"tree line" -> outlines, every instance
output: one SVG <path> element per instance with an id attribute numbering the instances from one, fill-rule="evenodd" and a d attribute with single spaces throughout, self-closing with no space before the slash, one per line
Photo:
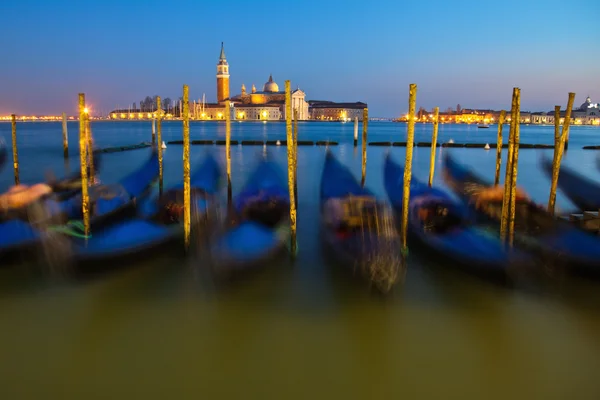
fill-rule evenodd
<path id="1" fill-rule="evenodd" d="M 153 96 L 147 96 L 139 102 L 141 112 L 154 112 L 157 108 L 157 102 L 158 94 Z M 175 103 L 171 98 L 167 97 L 161 100 L 161 105 L 163 109 L 168 111 L 171 110 L 177 110 L 179 107 L 179 102 L 183 100 L 181 96 Z M 137 104 L 133 102 L 133 109 L 137 109 Z"/>

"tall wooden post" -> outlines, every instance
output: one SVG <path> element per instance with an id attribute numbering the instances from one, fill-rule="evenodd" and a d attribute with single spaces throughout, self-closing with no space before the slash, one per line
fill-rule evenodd
<path id="1" fill-rule="evenodd" d="M 183 164 L 184 186 L 184 226 L 185 246 L 186 250 L 189 249 L 191 228 L 191 218 L 190 177 L 190 152 L 189 109 L 189 89 L 188 85 L 183 85 Z"/>
<path id="2" fill-rule="evenodd" d="M 403 183 L 403 192 L 402 215 L 401 231 L 402 251 L 405 255 L 407 251 L 407 236 L 408 216 L 410 196 L 410 186 L 412 175 L 412 161 L 414 141 L 415 116 L 416 106 L 417 84 L 410 84 L 409 89 L 409 118 L 407 126 L 407 133 L 406 156 Z"/>
<path id="3" fill-rule="evenodd" d="M 496 155 L 496 167 L 494 184 L 496 187 L 499 183 L 501 167 L 501 157 L 503 141 L 502 132 L 506 116 L 506 110 L 501 110 L 498 122 L 497 140 Z"/>
<path id="4" fill-rule="evenodd" d="M 436 154 L 439 119 L 439 107 L 435 107 L 434 112 L 433 129 L 431 147 L 430 163 L 429 186 L 431 187 L 433 182 L 435 166 L 435 162 Z"/>
<path id="5" fill-rule="evenodd" d="M 68 136 L 67 121 L 67 117 L 65 112 L 63 112 L 62 115 L 62 127 L 63 147 L 63 152 L 64 158 L 68 158 Z"/>
<path id="6" fill-rule="evenodd" d="M 287 149 L 288 167 L 288 182 L 290 202 L 290 220 L 291 242 L 291 251 L 292 255 L 296 255 L 296 209 L 295 190 L 294 155 L 294 151 L 292 129 L 292 118 L 291 95 L 291 89 L 290 80 L 285 80 L 285 94 L 286 128 Z"/>
<path id="7" fill-rule="evenodd" d="M 556 193 L 559 175 L 560 167 L 565 146 L 569 131 L 571 115 L 575 96 L 575 93 L 569 93 L 568 103 L 562 129 L 562 132 L 556 142 L 558 128 L 555 121 L 555 146 L 553 160 L 552 177 L 550 195 L 548 205 L 548 210 L 550 214 L 554 215 L 555 211 L 555 207 Z M 560 120 L 556 118 L 556 108 L 560 113 L 560 106 L 555 106 L 555 120 Z"/>
<path id="8" fill-rule="evenodd" d="M 11 113 L 12 143 L 13 161 L 14 175 L 15 185 L 19 185 L 20 181 L 19 176 L 19 166 L 17 146 L 16 131 L 16 115 Z"/>
<path id="9" fill-rule="evenodd" d="M 88 139 L 86 133 L 86 119 L 87 111 L 85 105 L 85 94 L 80 92 L 78 96 L 79 104 L 79 136 L 80 158 L 81 189 L 82 193 L 82 210 L 84 226 L 84 232 L 87 239 L 90 232 L 90 225 L 89 221 L 90 217 L 89 202 L 88 177 L 88 166 L 87 147 Z"/>
<path id="10" fill-rule="evenodd" d="M 157 147 L 159 162 L 159 195 L 162 195 L 163 189 L 163 159 L 162 136 L 162 109 L 161 100 L 160 96 L 157 96 L 156 104 L 157 110 L 156 123 L 157 143 Z"/>
<path id="11" fill-rule="evenodd" d="M 515 148 L 515 141 L 516 127 L 519 123 L 518 117 L 520 116 L 517 110 L 519 102 L 520 90 L 514 87 L 513 92 L 511 108 L 511 120 L 510 124 L 506 170 L 502 208 L 502 212 L 500 232 L 502 241 L 507 241 L 509 234 L 508 230 L 509 228 L 511 202 L 513 175 L 515 168 L 514 158 Z"/>
<path id="12" fill-rule="evenodd" d="M 363 123 L 362 128 L 363 126 L 362 135 L 362 171 L 361 186 L 365 187 L 366 175 L 367 151 L 367 145 L 368 123 L 368 108 L 363 108 Z"/>
<path id="13" fill-rule="evenodd" d="M 514 145 L 512 165 L 511 184 L 510 207 L 509 212 L 508 235 L 509 245 L 512 246 L 514 239 L 514 231 L 516 211 L 516 191 L 517 185 L 518 163 L 520 136 L 520 88 L 516 88 L 515 94 L 516 100 L 514 138 Z"/>

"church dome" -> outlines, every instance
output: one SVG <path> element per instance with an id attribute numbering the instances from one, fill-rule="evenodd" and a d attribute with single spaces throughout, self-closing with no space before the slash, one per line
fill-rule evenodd
<path id="1" fill-rule="evenodd" d="M 277 84 L 273 81 L 272 75 L 270 75 L 269 80 L 264 84 L 263 88 L 263 92 L 279 92 L 279 88 Z"/>
<path id="2" fill-rule="evenodd" d="M 585 99 L 587 100 L 580 106 L 580 110 L 587 110 L 591 105 L 591 98 L 589 96 Z"/>

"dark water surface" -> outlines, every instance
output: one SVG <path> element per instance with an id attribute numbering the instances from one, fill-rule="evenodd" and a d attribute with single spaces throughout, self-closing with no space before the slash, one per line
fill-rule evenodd
<path id="1" fill-rule="evenodd" d="M 600 395 L 600 283 L 577 279 L 560 280 L 552 289 L 534 290 L 501 288 L 457 271 L 450 265 L 426 259 L 412 252 L 405 283 L 388 300 L 369 295 L 365 287 L 323 261 L 318 242 L 318 190 L 325 152 L 324 147 L 298 147 L 298 257 L 295 263 L 284 261 L 232 287 L 217 289 L 203 276 L 202 264 L 164 256 L 145 261 L 119 272 L 83 283 L 59 281 L 28 273 L 24 268 L 0 269 L 0 399 L 41 398 L 325 398 L 365 398 L 558 399 L 599 399 Z M 20 123 L 18 136 L 21 182 L 29 183 L 41 180 L 49 167 L 61 176 L 64 172 L 60 123 Z M 360 177 L 360 150 L 352 147 L 353 124 L 300 123 L 300 140 L 337 140 L 341 144 L 330 149 Z M 140 143 L 151 139 L 150 122 L 99 122 L 92 125 L 96 144 L 102 147 Z M 581 145 L 600 144 L 600 128 L 574 127 L 564 163 L 600 181 L 595 165 L 596 151 L 581 150 Z M 537 202 L 547 203 L 549 180 L 538 167 L 539 156 L 552 157 L 552 150 L 522 149 L 517 180 Z M 100 177 L 105 182 L 115 181 L 139 166 L 151 150 L 147 149 L 105 155 Z M 232 146 L 232 184 L 234 196 L 263 150 L 262 146 Z M 285 139 L 284 123 L 232 123 L 233 140 Z M 368 147 L 367 186 L 383 197 L 382 157 L 388 149 L 399 162 L 405 158 L 405 148 Z M 495 143 L 496 130 L 455 125 L 441 125 L 440 141 Z M 438 155 L 448 151 L 493 180 L 495 150 L 439 148 Z M 165 186 L 178 182 L 182 175 L 182 146 L 170 145 L 165 152 Z M 371 122 L 369 140 L 405 141 L 405 124 Z M 224 138 L 224 124 L 191 122 L 191 139 Z M 553 127 L 522 126 L 522 143 L 553 143 Z M 429 148 L 415 148 L 413 174 L 422 179 L 428 178 Z M 224 146 L 191 146 L 193 168 L 207 151 L 215 151 L 224 163 Z M 71 155 L 69 168 L 78 168 L 77 123 L 69 123 Z M 181 122 L 163 123 L 164 141 L 181 139 Z M 10 161 L 0 174 L 0 191 L 14 183 Z M 283 169 L 286 165 L 286 147 L 268 146 Z M 429 141 L 431 125 L 418 125 L 416 141 Z M 10 145 L 10 124 L 0 124 L 0 136 Z M 558 205 L 564 212 L 572 206 L 559 192 Z M 438 161 L 436 184 L 443 184 Z"/>

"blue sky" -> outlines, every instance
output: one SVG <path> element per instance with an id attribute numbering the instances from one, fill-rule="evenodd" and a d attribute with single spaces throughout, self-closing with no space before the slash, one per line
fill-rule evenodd
<path id="1" fill-rule="evenodd" d="M 124 107 L 149 95 L 175 98 L 180 97 L 183 83 L 190 85 L 190 97 L 197 100 L 205 93 L 208 101 L 216 100 L 215 75 L 220 43 L 224 41 L 231 74 L 231 93 L 237 95 L 243 82 L 249 90 L 253 82 L 260 91 L 270 72 L 282 89 L 286 78 L 305 91 L 308 99 L 368 102 L 371 116 L 398 116 L 406 112 L 409 83 L 418 84 L 418 105 L 426 108 L 455 106 L 499 109 L 509 107 L 513 86 L 521 87 L 523 110 L 551 110 L 555 104 L 566 105 L 569 90 L 575 92 L 577 106 L 589 95 L 600 102 L 600 8 L 553 0 L 544 1 L 510 0 L 499 2 L 475 1 L 378 1 L 360 2 L 352 0 L 202 1 L 65 1 L 0 1 L 0 114 L 41 114 L 76 113 L 78 92 L 84 92 L 94 110 L 107 112 L 118 105 Z"/>

